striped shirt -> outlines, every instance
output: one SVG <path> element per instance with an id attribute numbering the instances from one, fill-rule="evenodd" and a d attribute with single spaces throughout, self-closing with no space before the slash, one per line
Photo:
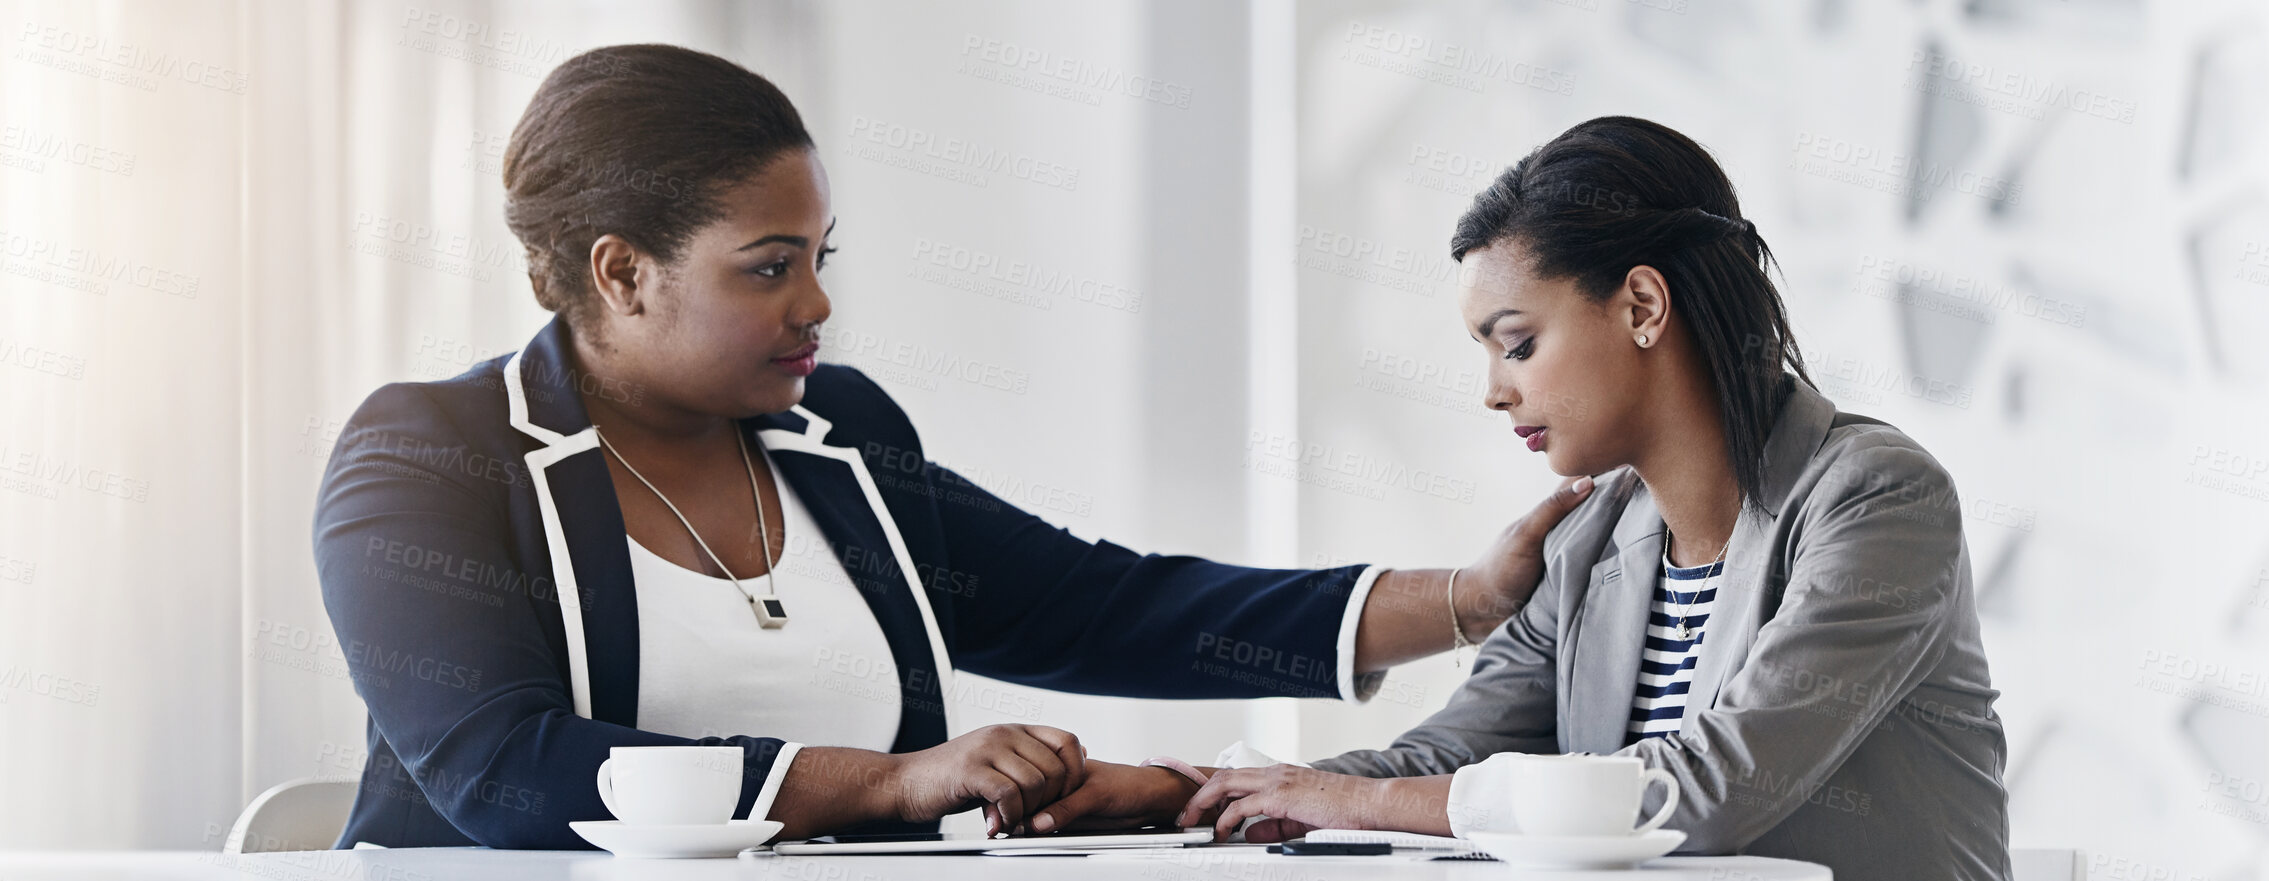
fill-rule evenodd
<path id="1" fill-rule="evenodd" d="M 1704 589 L 1705 580 L 1723 570 L 1722 561 L 1699 567 L 1672 567 L 1665 560 L 1662 579 L 1651 601 L 1637 685 L 1627 727 L 1627 743 L 1672 734 L 1680 729 L 1707 622 L 1718 589 L 1713 581 Z M 1691 638 L 1679 639 L 1678 625 L 1682 615 Z"/>

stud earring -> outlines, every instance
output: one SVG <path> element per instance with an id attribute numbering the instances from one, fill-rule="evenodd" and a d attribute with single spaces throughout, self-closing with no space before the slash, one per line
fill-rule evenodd
<path id="1" fill-rule="evenodd" d="M 1643 348 L 1649 346 L 1649 337 L 1645 334 L 1640 334 L 1637 338 L 1637 343 Z"/>

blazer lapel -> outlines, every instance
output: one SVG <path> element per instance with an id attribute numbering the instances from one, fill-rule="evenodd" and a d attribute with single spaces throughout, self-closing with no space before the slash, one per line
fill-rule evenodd
<path id="1" fill-rule="evenodd" d="M 557 504 L 557 532 L 563 536 L 584 616 L 585 657 L 599 659 L 589 665 L 589 718 L 636 727 L 640 648 L 637 594 L 627 546 L 627 531 L 602 451 L 592 448 L 565 458 L 539 473 Z M 555 556 L 555 572 L 561 564 Z"/>
<path id="2" fill-rule="evenodd" d="M 1712 707 L 1724 680 L 1745 661 L 1763 612 L 1761 582 L 1771 567 L 1764 557 L 1772 517 L 1743 510 L 1728 544 L 1724 566 L 1707 586 L 1716 591 L 1687 700 L 1685 720 L 1691 720 L 1699 711 Z"/>
<path id="3" fill-rule="evenodd" d="M 577 715 L 627 726 L 636 726 L 639 644 L 636 597 L 619 503 L 571 371 L 569 337 L 564 321 L 556 318 L 509 361 L 504 371 L 511 425 L 543 445 L 525 454 L 537 498 L 565 633 L 571 699 Z"/>
<path id="4" fill-rule="evenodd" d="M 905 566 L 879 499 L 871 500 L 860 478 L 865 464 L 855 450 L 823 443 L 829 425 L 799 406 L 790 412 L 761 416 L 744 423 L 755 441 L 764 445 L 780 475 L 814 517 L 828 544 L 883 629 L 899 674 L 902 709 L 894 753 L 942 744 L 950 729 L 947 711 L 953 674 L 934 610 L 918 592 L 919 575 Z M 793 620 L 794 597 L 783 597 Z"/>
<path id="5" fill-rule="evenodd" d="M 1784 379 L 1786 397 L 1766 442 L 1764 479 L 1757 505 L 1744 505 L 1728 547 L 1725 567 L 1712 583 L 1717 591 L 1687 704 L 1689 721 L 1700 710 L 1713 707 L 1724 683 L 1745 663 L 1758 631 L 1771 616 L 1782 593 L 1776 581 L 1787 575 L 1771 552 L 1776 519 L 1795 483 L 1823 442 L 1836 414 L 1833 403 L 1789 374 Z"/>
<path id="6" fill-rule="evenodd" d="M 1659 575 L 1662 519 L 1646 488 L 1635 480 L 1633 492 L 1614 531 L 1612 554 L 1595 567 L 1573 627 L 1563 630 L 1579 637 L 1571 652 L 1566 690 L 1570 728 L 1562 746 L 1566 751 L 1608 754 L 1622 749 L 1644 643 L 1648 606 Z"/>

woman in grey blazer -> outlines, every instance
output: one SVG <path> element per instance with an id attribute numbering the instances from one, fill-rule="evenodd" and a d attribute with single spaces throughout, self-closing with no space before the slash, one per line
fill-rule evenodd
<path id="1" fill-rule="evenodd" d="M 1462 262 L 1462 319 L 1491 358 L 1487 404 L 1510 415 L 1520 435 L 1562 475 L 1600 474 L 1595 491 L 1546 538 L 1544 578 L 1531 602 L 1484 642 L 1472 675 L 1441 710 L 1382 750 L 1357 750 L 1313 764 L 1200 771 L 1179 821 L 1213 820 L 1224 835 L 1254 817 L 1248 840 L 1287 839 L 1313 828 L 1385 828 L 1439 834 L 1510 830 L 1510 753 L 1583 753 L 1632 755 L 1677 777 L 1682 796 L 1666 827 L 1686 832 L 1685 853 L 1772 855 L 1828 864 L 1840 879 L 2002 879 L 2008 876 L 2004 733 L 1994 712 L 1958 502 L 1949 474 L 1912 439 L 1884 422 L 1839 411 L 1812 386 L 1765 266 L 1771 254 L 1739 209 L 1729 180 L 1698 144 L 1655 122 L 1613 117 L 1587 121 L 1541 147 L 1496 180 L 1458 224 L 1452 254 Z M 1050 814 L 1127 815 L 1130 806 L 1100 790 Z M 1641 816 L 1662 803 L 1651 791 Z"/>

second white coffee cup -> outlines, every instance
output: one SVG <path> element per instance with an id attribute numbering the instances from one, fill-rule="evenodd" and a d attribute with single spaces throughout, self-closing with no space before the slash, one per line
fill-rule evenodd
<path id="1" fill-rule="evenodd" d="M 651 747 L 613 747 L 596 772 L 596 785 L 602 802 L 617 819 L 627 824 L 652 825 L 685 825 L 720 824 L 732 820 L 742 787 L 744 752 L 737 746 L 655 746 Z"/>
<path id="2" fill-rule="evenodd" d="M 1648 833 L 1660 827 L 1677 807 L 1680 792 L 1676 778 L 1664 769 L 1650 769 L 1636 756 L 1526 755 L 1514 764 L 1512 817 L 1523 834 L 1553 836 L 1628 836 Z M 1633 828 L 1648 783 L 1661 782 L 1667 790 L 1663 804 L 1649 819 Z"/>

